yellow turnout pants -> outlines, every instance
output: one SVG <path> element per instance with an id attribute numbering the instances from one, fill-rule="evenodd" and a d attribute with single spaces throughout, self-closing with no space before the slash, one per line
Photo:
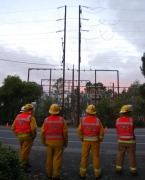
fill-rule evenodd
<path id="1" fill-rule="evenodd" d="M 130 172 L 134 172 L 132 173 L 136 172 L 136 144 L 134 143 L 118 143 L 118 151 L 117 156 L 116 169 L 117 171 L 121 171 L 123 169 L 123 165 L 126 152 L 127 152 L 129 162 Z"/>
<path id="2" fill-rule="evenodd" d="M 82 143 L 82 153 L 81 158 L 80 173 L 81 176 L 85 176 L 86 174 L 88 163 L 90 151 L 91 149 L 92 153 L 93 164 L 94 172 L 95 176 L 98 177 L 101 175 L 100 160 L 100 142 L 98 141 L 90 141 L 84 140 Z"/>
<path id="3" fill-rule="evenodd" d="M 57 178 L 61 177 L 60 176 L 60 173 L 61 169 L 62 159 L 63 147 L 59 147 L 47 145 L 47 155 L 46 166 L 46 170 L 48 177 Z"/>
<path id="4" fill-rule="evenodd" d="M 29 157 L 32 145 L 33 145 L 33 138 L 30 136 L 26 136 L 28 137 L 23 137 L 19 138 L 21 137 L 18 138 L 20 143 L 20 159 L 22 166 L 24 166 L 28 163 L 29 159 Z"/>

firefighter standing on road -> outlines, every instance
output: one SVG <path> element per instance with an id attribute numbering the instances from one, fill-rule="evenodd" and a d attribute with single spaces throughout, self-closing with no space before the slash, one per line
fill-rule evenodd
<path id="1" fill-rule="evenodd" d="M 45 118 L 44 122 L 41 128 L 40 136 L 41 140 L 42 143 L 47 146 L 47 154 L 46 167 L 46 171 L 48 179 L 60 180 L 60 174 L 62 158 L 64 147 L 67 147 L 68 141 L 68 128 L 66 122 L 63 117 L 60 116 L 60 107 L 56 104 L 52 104 L 49 110 L 49 112 L 51 115 L 49 117 Z"/>
<path id="2" fill-rule="evenodd" d="M 131 175 L 135 176 L 137 175 L 136 164 L 136 144 L 134 131 L 135 127 L 134 125 L 134 121 L 130 116 L 131 110 L 132 112 L 132 107 L 129 106 L 131 105 L 125 105 L 121 107 L 120 113 L 121 117 L 116 120 L 116 129 L 118 136 L 118 149 L 116 167 L 116 173 L 118 174 L 122 174 L 123 170 L 123 165 L 125 154 L 127 151 L 129 163 L 130 169 L 130 171 Z"/>
<path id="3" fill-rule="evenodd" d="M 22 166 L 23 167 L 25 172 L 27 173 L 30 172 L 29 156 L 31 149 L 31 148 L 33 144 L 33 140 L 35 139 L 37 132 L 37 126 L 36 121 L 33 115 L 32 114 L 34 107 L 32 104 L 26 104 L 23 109 L 24 109 L 24 112 L 21 112 L 21 114 L 17 115 L 12 125 L 12 129 L 16 136 L 17 136 L 20 143 L 20 158 Z"/>
<path id="4" fill-rule="evenodd" d="M 104 129 L 101 122 L 96 116 L 96 107 L 93 105 L 89 105 L 86 110 L 86 117 L 82 118 L 80 121 L 80 123 L 78 129 L 78 135 L 80 139 L 82 142 L 82 153 L 80 169 L 80 175 L 79 173 L 80 178 L 84 179 L 85 178 L 87 169 L 90 150 L 92 151 L 93 164 L 94 172 L 96 179 L 100 179 L 102 177 L 100 163 L 100 143 L 102 142 L 104 135 Z"/>

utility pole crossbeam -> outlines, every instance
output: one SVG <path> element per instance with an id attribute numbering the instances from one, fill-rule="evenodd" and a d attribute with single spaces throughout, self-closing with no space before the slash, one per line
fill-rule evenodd
<path id="1" fill-rule="evenodd" d="M 52 70 L 49 68 L 50 69 L 46 68 L 28 68 L 28 75 L 27 82 L 29 82 L 30 75 L 30 71 L 33 70 Z"/>

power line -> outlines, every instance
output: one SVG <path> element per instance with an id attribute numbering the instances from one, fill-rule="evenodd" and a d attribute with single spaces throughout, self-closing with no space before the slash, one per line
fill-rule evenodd
<path id="1" fill-rule="evenodd" d="M 55 10 L 56 10 L 60 7 L 52 7 L 48 8 L 36 9 L 23 10 L 19 11 L 15 11 L 1 12 L 0 14 L 5 14 L 18 13 L 29 12 L 42 11 Z M 77 6 L 67 6 L 70 7 L 79 7 Z"/>
<path id="2" fill-rule="evenodd" d="M 125 11 L 141 11 L 145 12 L 145 10 L 139 9 L 130 9 L 120 8 L 116 8 L 102 7 L 95 7 L 91 8 L 93 7 L 88 7 L 86 6 L 87 9 L 94 10 L 99 9 L 108 10 L 112 10 Z M 83 11 L 85 11 L 84 9 Z M 83 7 L 83 6 L 82 5 L 82 7 Z"/>
<path id="3" fill-rule="evenodd" d="M 5 61 L 15 63 L 20 63 L 29 64 L 42 65 L 56 66 L 60 66 L 62 65 L 58 65 L 46 64 L 42 64 L 30 62 L 30 64 L 29 62 L 19 61 L 14 60 L 2 59 L 0 57 L 0 61 Z"/>
<path id="4" fill-rule="evenodd" d="M 42 11 L 46 10 L 47 11 L 49 9 L 50 10 L 54 10 L 55 9 L 56 11 L 56 8 L 43 8 L 44 9 L 36 9 L 26 10 L 16 11 L 2 12 L 0 14 L 8 14 L 17 13 L 30 12 L 38 11 Z"/>
<path id="5" fill-rule="evenodd" d="M 22 21 L 18 22 L 13 22 L 1 23 L 0 25 L 11 24 L 20 24 L 33 23 L 42 23 L 52 21 L 57 21 L 55 20 L 38 20 L 36 21 L 24 21 L 26 22 Z"/>
<path id="6" fill-rule="evenodd" d="M 119 8 L 115 8 L 101 7 L 97 6 L 99 7 L 94 7 L 80 6 L 83 8 L 84 7 L 93 11 L 97 9 L 110 10 L 126 11 L 139 11 L 143 12 L 141 11 L 145 12 L 145 10 L 139 9 L 131 9 Z M 51 7 L 49 8 L 35 9 L 30 9 L 18 11 L 14 11 L 2 12 L 0 14 L 7 14 L 20 13 L 29 12 L 44 11 L 52 10 L 56 10 L 59 8 L 55 7 Z M 66 6 L 70 8 L 70 7 L 74 8 L 73 7 L 77 8 L 79 6 Z M 84 11 L 88 13 L 90 12 L 83 10 Z"/>

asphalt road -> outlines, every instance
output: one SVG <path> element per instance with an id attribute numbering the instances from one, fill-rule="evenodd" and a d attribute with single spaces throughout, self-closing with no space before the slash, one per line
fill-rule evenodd
<path id="1" fill-rule="evenodd" d="M 145 168 L 144 164 L 145 160 L 145 129 L 136 129 L 135 134 L 136 132 L 137 149 L 136 154 L 137 152 L 137 168 L 139 176 L 135 177 L 130 177 L 128 165 L 127 156 L 126 156 L 124 164 L 124 172 L 122 176 L 120 176 L 116 175 L 115 170 L 114 172 L 115 167 L 117 151 L 117 137 L 115 129 L 107 129 L 109 130 L 105 134 L 104 140 L 101 145 L 101 165 L 103 177 L 102 180 L 123 180 L 121 179 L 128 180 L 132 179 L 139 180 L 144 180 L 145 178 Z M 78 176 L 79 172 L 79 168 L 81 159 L 81 143 L 78 138 L 77 132 L 77 128 L 69 128 L 69 142 L 68 147 L 64 150 L 62 168 L 62 174 L 61 176 L 63 180 L 79 180 Z M 38 128 L 38 133 L 33 145 L 30 156 L 30 162 L 32 165 L 32 172 L 27 175 L 27 179 L 30 180 L 46 180 L 45 168 L 46 158 L 46 147 L 41 144 L 39 136 L 40 136 L 40 128 Z M 3 144 L 12 146 L 18 150 L 19 148 L 19 143 L 16 137 L 13 133 L 10 126 L 8 127 L 4 126 L 0 126 L 0 140 L 2 140 Z M 93 166 L 92 161 L 90 156 L 87 172 L 86 180 L 91 180 L 95 179 L 93 170 Z"/>
<path id="2" fill-rule="evenodd" d="M 108 129 L 108 132 L 105 133 L 105 136 L 103 141 L 101 145 L 101 151 L 104 152 L 111 153 L 115 154 L 117 151 L 117 137 L 115 129 Z M 10 126 L 6 127 L 7 126 L 0 126 L 0 140 L 4 143 L 2 144 L 11 145 L 15 147 L 20 146 L 16 137 L 13 133 Z M 77 128 L 69 128 L 69 140 L 68 147 L 64 150 L 67 152 L 80 152 L 81 150 L 81 143 L 79 140 L 77 133 Z M 140 155 L 145 154 L 145 129 L 136 129 L 135 132 L 136 136 L 137 150 L 137 155 Z M 38 131 L 36 139 L 34 141 L 33 148 L 37 149 L 41 149 L 46 148 L 41 144 L 40 139 L 40 128 L 38 128 Z"/>

